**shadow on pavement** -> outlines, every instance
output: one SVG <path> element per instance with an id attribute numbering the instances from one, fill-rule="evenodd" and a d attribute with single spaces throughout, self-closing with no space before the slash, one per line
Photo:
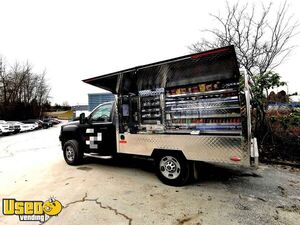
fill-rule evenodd
<path id="1" fill-rule="evenodd" d="M 262 177 L 256 173 L 254 169 L 242 167 L 226 165 L 213 164 L 201 162 L 196 162 L 196 170 L 198 173 L 198 179 L 192 179 L 191 184 L 201 182 L 228 182 L 233 183 L 240 178 L 245 177 Z M 150 159 L 145 158 L 135 157 L 123 155 L 113 159 L 101 159 L 88 157 L 84 159 L 84 165 L 78 168 L 84 170 L 91 170 L 88 166 L 90 163 L 95 165 L 99 164 L 109 166 L 123 168 L 132 168 L 139 169 L 151 173 L 155 173 L 155 168 L 154 161 Z"/>

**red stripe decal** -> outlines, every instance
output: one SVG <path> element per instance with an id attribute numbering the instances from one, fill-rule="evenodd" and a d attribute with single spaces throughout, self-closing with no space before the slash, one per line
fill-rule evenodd
<path id="1" fill-rule="evenodd" d="M 125 140 L 120 140 L 119 143 L 122 144 L 126 144 L 128 142 Z"/>
<path id="2" fill-rule="evenodd" d="M 235 161 L 241 161 L 241 158 L 237 156 L 232 156 L 230 159 L 230 160 Z"/>
<path id="3" fill-rule="evenodd" d="M 198 58 L 209 55 L 218 53 L 227 51 L 230 49 L 221 49 L 212 51 L 201 53 L 191 56 L 191 58 L 195 59 Z"/>

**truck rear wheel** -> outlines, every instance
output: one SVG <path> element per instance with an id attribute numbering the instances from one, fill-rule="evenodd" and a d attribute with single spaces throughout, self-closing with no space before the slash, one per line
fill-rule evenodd
<path id="1" fill-rule="evenodd" d="M 81 151 L 80 150 L 78 142 L 75 140 L 68 140 L 70 141 L 66 141 L 63 147 L 63 152 L 65 161 L 70 165 L 77 165 L 81 163 L 83 158 L 83 152 Z"/>
<path id="2" fill-rule="evenodd" d="M 188 181 L 190 173 L 190 169 L 188 161 L 183 157 L 178 154 L 164 154 L 162 155 L 158 155 L 156 158 L 156 173 L 159 179 L 164 183 L 168 185 L 175 186 L 183 186 Z"/>

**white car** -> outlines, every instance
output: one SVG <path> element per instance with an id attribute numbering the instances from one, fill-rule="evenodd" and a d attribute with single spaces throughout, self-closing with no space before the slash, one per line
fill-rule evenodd
<path id="1" fill-rule="evenodd" d="M 20 132 L 20 124 L 19 126 L 18 122 L 14 121 L 7 121 L 7 123 L 13 126 L 14 132 L 12 133 L 16 134 Z"/>
<path id="2" fill-rule="evenodd" d="M 15 125 L 19 125 L 20 127 L 20 132 L 24 132 L 33 130 L 34 128 L 33 124 L 27 124 L 20 122 L 14 121 L 10 121 L 13 122 Z"/>
<path id="3" fill-rule="evenodd" d="M 1 132 L 0 133 L 5 134 L 9 134 L 14 132 L 14 130 L 13 126 L 6 122 L 7 121 L 1 120 L 0 121 L 0 128 Z"/>
<path id="4" fill-rule="evenodd" d="M 38 123 L 34 122 L 24 121 L 22 121 L 22 124 L 29 126 L 29 130 L 32 131 L 38 128 Z"/>

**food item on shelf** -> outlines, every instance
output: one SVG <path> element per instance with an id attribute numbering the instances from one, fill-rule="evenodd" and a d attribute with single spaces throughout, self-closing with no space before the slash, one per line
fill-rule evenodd
<path id="1" fill-rule="evenodd" d="M 205 91 L 211 91 L 212 89 L 212 84 L 206 84 L 205 87 Z"/>
<path id="2" fill-rule="evenodd" d="M 182 94 L 186 94 L 186 88 L 180 88 L 181 95 Z"/>
<path id="3" fill-rule="evenodd" d="M 172 89 L 170 90 L 171 94 L 171 95 L 175 95 L 176 93 L 176 89 Z"/>
<path id="4" fill-rule="evenodd" d="M 192 89 L 192 93 L 198 93 L 199 91 L 199 90 L 198 86 L 193 86 Z"/>
<path id="5" fill-rule="evenodd" d="M 214 82 L 212 89 L 213 87 L 213 90 L 219 90 L 221 85 L 221 84 L 218 80 L 215 84 Z"/>
<path id="6" fill-rule="evenodd" d="M 235 123 L 240 123 L 240 121 L 241 123 L 240 118 L 236 118 L 235 121 Z"/>
<path id="7" fill-rule="evenodd" d="M 171 120 L 171 116 L 168 112 L 166 115 L 166 120 Z"/>
<path id="8" fill-rule="evenodd" d="M 179 88 L 176 89 L 176 94 L 181 94 L 181 89 Z"/>
<path id="9" fill-rule="evenodd" d="M 192 93 L 192 88 L 190 87 L 187 88 L 187 93 Z"/>
<path id="10" fill-rule="evenodd" d="M 206 88 L 205 89 L 205 84 L 200 84 L 199 87 L 200 92 L 205 92 Z"/>

